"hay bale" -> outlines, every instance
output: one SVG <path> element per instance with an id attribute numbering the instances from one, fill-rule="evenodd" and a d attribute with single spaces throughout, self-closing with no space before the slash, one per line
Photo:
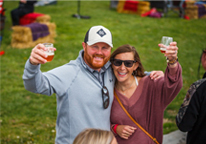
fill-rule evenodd
<path id="1" fill-rule="evenodd" d="M 49 22 L 50 22 L 51 18 L 50 15 L 45 14 L 45 15 L 37 17 L 36 20 L 36 22 L 40 23 Z"/>
<path id="2" fill-rule="evenodd" d="M 23 42 L 32 41 L 32 35 L 31 31 L 29 27 L 17 26 L 13 26 L 12 28 L 14 32 L 12 34 L 12 40 L 19 41 L 19 42 Z"/>
<path id="3" fill-rule="evenodd" d="M 46 42 L 53 43 L 55 42 L 54 38 L 56 37 L 56 27 L 55 23 L 46 22 L 42 23 L 45 24 L 49 27 L 48 28 L 50 34 L 44 37 L 38 38 L 37 40 L 33 41 L 32 32 L 30 28 L 29 27 L 21 26 L 14 26 L 12 27 L 13 31 L 12 35 L 11 46 L 14 48 L 20 48 L 20 49 L 24 48 L 28 48 L 33 47 L 39 43 L 44 43 Z"/>
<path id="4" fill-rule="evenodd" d="M 186 1 L 185 14 L 186 15 L 190 17 L 190 19 L 198 19 L 198 8 L 195 4 L 194 6 L 195 2 L 196 1 Z"/>
<path id="5" fill-rule="evenodd" d="M 135 1 L 137 0 L 129 1 L 124 1 L 126 0 L 122 1 L 122 0 L 118 2 L 117 11 L 117 12 L 122 13 L 132 14 L 136 14 L 140 15 L 144 13 L 149 11 L 150 9 L 150 2 L 144 1 Z"/>
<path id="6" fill-rule="evenodd" d="M 192 19 L 205 18 L 206 13 L 205 9 L 206 11 L 206 6 L 205 4 L 201 5 L 195 5 L 195 1 L 186 1 L 185 14 L 185 15 L 189 16 L 190 19 Z"/>
<path id="7" fill-rule="evenodd" d="M 198 7 L 194 5 L 192 6 L 186 7 L 185 12 L 185 14 L 191 18 L 192 19 L 198 19 Z"/>
<path id="8" fill-rule="evenodd" d="M 201 17 L 201 18 L 205 19 L 206 18 L 206 14 Z"/>

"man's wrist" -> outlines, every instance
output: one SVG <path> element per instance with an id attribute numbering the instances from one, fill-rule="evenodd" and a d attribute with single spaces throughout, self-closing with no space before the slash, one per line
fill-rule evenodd
<path id="1" fill-rule="evenodd" d="M 34 63 L 29 59 L 30 64 L 34 65 L 38 65 L 38 63 Z"/>

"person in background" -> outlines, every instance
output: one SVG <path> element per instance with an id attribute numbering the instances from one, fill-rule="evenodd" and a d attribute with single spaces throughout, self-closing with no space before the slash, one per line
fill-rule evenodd
<path id="1" fill-rule="evenodd" d="M 183 102 L 176 117 L 176 122 L 177 126 L 180 130 L 184 132 L 188 132 L 187 135 L 186 143 L 189 144 L 205 144 L 206 140 L 206 121 L 205 123 L 206 117 L 206 78 L 204 74 L 203 78 L 197 81 L 192 84 L 187 92 Z M 202 54 L 201 61 L 202 65 L 206 73 L 206 49 L 205 49 Z"/>
<path id="2" fill-rule="evenodd" d="M 117 144 L 117 143 L 116 139 L 111 131 L 109 131 L 98 129 L 86 129 L 84 130 L 78 134 L 76 138 L 74 140 L 73 144 Z"/>
<path id="3" fill-rule="evenodd" d="M 11 11 L 11 15 L 12 23 L 13 26 L 18 25 L 19 25 L 20 17 L 21 17 L 29 13 L 35 12 L 34 11 L 34 4 L 38 1 L 36 0 L 31 0 L 33 1 L 29 0 L 20 0 L 19 5 L 19 7 Z"/>
<path id="4" fill-rule="evenodd" d="M 177 95 L 181 89 L 182 85 L 182 69 L 178 61 L 177 54 L 178 47 L 176 46 L 177 42 L 171 42 L 169 47 L 168 47 L 165 55 L 168 61 L 164 76 L 156 80 L 151 80 L 149 76 L 145 76 L 143 66 L 140 59 L 139 55 L 134 47 L 130 45 L 124 45 L 117 48 L 112 54 L 110 60 L 112 64 L 113 71 L 115 75 L 116 79 L 114 93 L 120 100 L 122 104 L 129 114 L 133 117 L 136 122 L 140 125 L 153 137 L 160 143 L 162 143 L 163 133 L 163 119 L 164 111 L 167 106 Z M 116 136 L 118 144 L 152 144 L 155 142 L 147 135 L 134 123 L 124 111 L 115 97 L 112 105 L 111 116 L 111 126 L 112 130 Z M 164 45 L 159 44 L 160 48 Z"/>
<path id="5" fill-rule="evenodd" d="M 39 6 L 45 6 L 50 5 L 57 4 L 57 0 L 38 0 L 38 2 L 36 2 L 34 6 L 36 7 Z"/>
<path id="6" fill-rule="evenodd" d="M 115 78 L 111 68 L 110 58 L 112 46 L 112 34 L 108 29 L 102 26 L 93 26 L 88 30 L 82 43 L 83 50 L 80 51 L 76 60 L 72 60 L 68 63 L 62 66 L 53 69 L 47 72 L 41 72 L 40 68 L 41 64 L 45 64 L 47 55 L 43 51 L 47 49 L 43 44 L 39 44 L 33 48 L 30 56 L 25 65 L 23 77 L 25 89 L 32 92 L 47 95 L 49 96 L 55 93 L 57 101 L 57 109 L 56 134 L 56 138 L 55 142 L 59 144 L 71 144 L 76 136 L 84 129 L 89 128 L 96 128 L 106 130 L 110 130 L 110 117 L 111 107 L 113 100 L 113 91 Z M 153 72 L 151 77 L 154 79 L 158 77 L 161 72 L 156 74 Z"/>
<path id="7" fill-rule="evenodd" d="M 203 74 L 203 78 L 206 78 L 206 60 L 205 62 L 206 56 L 206 49 L 204 49 L 202 53 L 201 62 L 203 67 L 205 71 L 204 76 Z"/>
<path id="8" fill-rule="evenodd" d="M 200 63 L 201 63 L 205 71 L 205 73 L 204 73 L 202 78 L 206 78 L 206 61 L 205 60 L 206 50 L 205 48 L 202 52 L 200 59 Z M 198 74 L 199 76 L 200 65 L 199 63 Z"/>

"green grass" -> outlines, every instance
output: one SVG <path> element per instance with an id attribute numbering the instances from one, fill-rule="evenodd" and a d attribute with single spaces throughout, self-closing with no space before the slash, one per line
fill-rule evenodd
<path id="1" fill-rule="evenodd" d="M 109 9 L 110 1 L 81 1 L 81 14 L 91 16 L 91 19 L 76 19 L 71 16 L 77 12 L 77 1 L 58 1 L 57 5 L 44 6 L 35 8 L 36 12 L 48 14 L 52 17 L 51 21 L 55 22 L 57 35 L 54 45 L 57 49 L 55 57 L 53 61 L 42 66 L 40 70 L 45 71 L 64 64 L 77 57 L 79 52 L 82 48 L 81 44 L 83 41 L 86 31 L 93 25 L 102 25 L 110 29 L 113 35 L 113 41 L 114 49 L 123 44 L 130 44 L 136 47 L 141 57 L 142 63 L 147 71 L 156 70 L 165 70 L 166 64 L 165 57 L 159 52 L 158 44 L 164 35 L 173 37 L 178 43 L 179 50 L 178 53 L 179 61 L 183 69 L 183 88 L 175 99 L 167 108 L 165 112 L 165 119 L 169 119 L 164 125 L 164 133 L 168 133 L 177 129 L 175 122 L 175 117 L 182 102 L 187 90 L 192 83 L 197 80 L 197 71 L 201 50 L 206 47 L 205 39 L 206 37 L 206 19 L 190 20 L 185 20 L 180 18 L 175 14 L 171 12 L 169 17 L 158 19 L 147 17 L 143 18 L 137 15 L 125 14 L 117 13 L 115 9 Z M 25 62 L 29 57 L 32 48 L 24 49 L 11 48 L 11 24 L 10 11 L 18 6 L 18 1 L 5 1 L 4 6 L 6 9 L 6 17 L 5 28 L 3 31 L 3 39 L 1 49 L 5 51 L 5 55 L 0 57 L 0 78 L 1 82 L 0 103 L 0 109 L 1 144 L 34 143 L 42 143 L 47 144 L 54 143 L 55 135 L 56 109 L 56 100 L 55 95 L 50 97 L 29 92 L 24 89 L 22 77 Z M 202 76 L 204 72 L 202 67 L 200 73 Z"/>

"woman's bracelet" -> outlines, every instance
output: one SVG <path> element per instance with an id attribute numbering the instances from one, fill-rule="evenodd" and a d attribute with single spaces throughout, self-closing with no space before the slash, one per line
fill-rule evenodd
<path id="1" fill-rule="evenodd" d="M 167 58 L 167 63 L 171 65 L 173 65 L 178 62 L 178 57 L 174 58 L 176 59 L 170 60 Z"/>
<path id="2" fill-rule="evenodd" d="M 113 128 L 114 133 L 117 134 L 116 130 L 118 125 L 117 123 Z"/>

